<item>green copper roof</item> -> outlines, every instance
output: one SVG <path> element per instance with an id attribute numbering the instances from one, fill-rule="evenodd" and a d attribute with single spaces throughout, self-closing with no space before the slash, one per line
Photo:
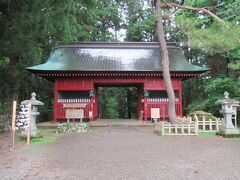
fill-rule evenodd
<path id="1" fill-rule="evenodd" d="M 114 71 L 121 72 L 119 71 L 134 72 L 161 72 L 162 68 L 160 55 L 158 43 L 152 43 L 81 43 L 69 44 L 64 46 L 60 46 L 54 50 L 48 59 L 46 63 L 30 67 L 26 69 L 33 72 L 55 72 L 59 71 L 63 72 L 72 71 L 78 72 L 109 71 Z M 210 70 L 207 68 L 198 66 L 188 63 L 181 49 L 174 44 L 168 44 L 170 72 L 196 72 L 200 73 Z"/>

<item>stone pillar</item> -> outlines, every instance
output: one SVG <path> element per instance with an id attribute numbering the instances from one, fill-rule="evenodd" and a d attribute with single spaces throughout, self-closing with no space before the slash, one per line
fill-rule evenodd
<path id="1" fill-rule="evenodd" d="M 43 105 L 45 104 L 37 100 L 36 99 L 36 93 L 33 92 L 31 95 L 31 99 L 30 100 L 26 100 L 21 102 L 22 105 L 26 105 L 30 103 L 31 103 L 31 119 L 30 117 L 31 123 L 31 136 L 37 136 L 37 129 L 36 122 L 36 118 L 40 113 L 38 111 L 38 106 Z M 26 133 L 24 130 L 23 134 L 26 135 Z"/>

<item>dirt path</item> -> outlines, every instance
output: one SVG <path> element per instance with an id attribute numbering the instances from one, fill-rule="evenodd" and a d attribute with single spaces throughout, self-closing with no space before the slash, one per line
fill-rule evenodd
<path id="1" fill-rule="evenodd" d="M 5 151 L 0 151 L 0 171 L 1 179 L 74 179 L 93 180 L 101 179 L 105 180 L 124 179 L 136 180 L 183 179 L 240 179 L 240 140 L 227 140 L 220 137 L 161 137 L 153 133 L 151 128 L 133 128 L 126 127 L 119 127 L 97 128 L 85 134 L 73 134 L 64 136 L 57 141 L 53 143 L 41 145 L 19 146 L 17 150 L 12 153 L 8 153 Z"/>

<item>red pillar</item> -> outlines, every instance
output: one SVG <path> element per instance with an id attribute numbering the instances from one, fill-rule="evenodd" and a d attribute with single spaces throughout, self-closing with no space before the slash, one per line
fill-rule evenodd
<path id="1" fill-rule="evenodd" d="M 183 116 L 182 107 L 182 82 L 180 81 L 179 93 L 179 97 L 180 111 L 180 116 Z"/>
<path id="2" fill-rule="evenodd" d="M 94 100 L 95 102 L 94 97 L 91 97 L 90 100 L 90 110 L 92 113 L 92 117 L 88 117 L 90 118 L 90 121 L 92 121 L 94 116 Z M 89 113 L 89 112 L 88 111 L 88 113 Z"/>
<path id="3" fill-rule="evenodd" d="M 147 121 L 148 114 L 147 109 L 147 97 L 144 97 L 144 121 Z"/>
<path id="4" fill-rule="evenodd" d="M 93 120 L 97 119 L 98 113 L 98 104 L 97 97 L 97 93 L 96 93 L 93 100 Z"/>
<path id="5" fill-rule="evenodd" d="M 57 84 L 57 80 L 55 80 L 54 89 L 54 122 L 57 122 L 57 105 L 58 99 Z"/>

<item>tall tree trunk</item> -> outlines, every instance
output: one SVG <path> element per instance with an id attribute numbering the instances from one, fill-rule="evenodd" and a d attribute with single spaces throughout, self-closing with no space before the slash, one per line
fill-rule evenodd
<path id="1" fill-rule="evenodd" d="M 163 28 L 162 17 L 162 11 L 160 5 L 160 0 L 156 0 L 156 4 L 155 5 L 156 9 L 157 27 L 157 35 L 160 48 L 160 53 L 162 61 L 163 77 L 167 92 L 169 101 L 168 108 L 169 120 L 170 118 L 171 123 L 172 123 L 176 122 L 177 116 L 176 118 L 175 105 L 175 96 L 171 81 L 169 65 L 169 59 L 166 41 L 165 41 Z"/>

